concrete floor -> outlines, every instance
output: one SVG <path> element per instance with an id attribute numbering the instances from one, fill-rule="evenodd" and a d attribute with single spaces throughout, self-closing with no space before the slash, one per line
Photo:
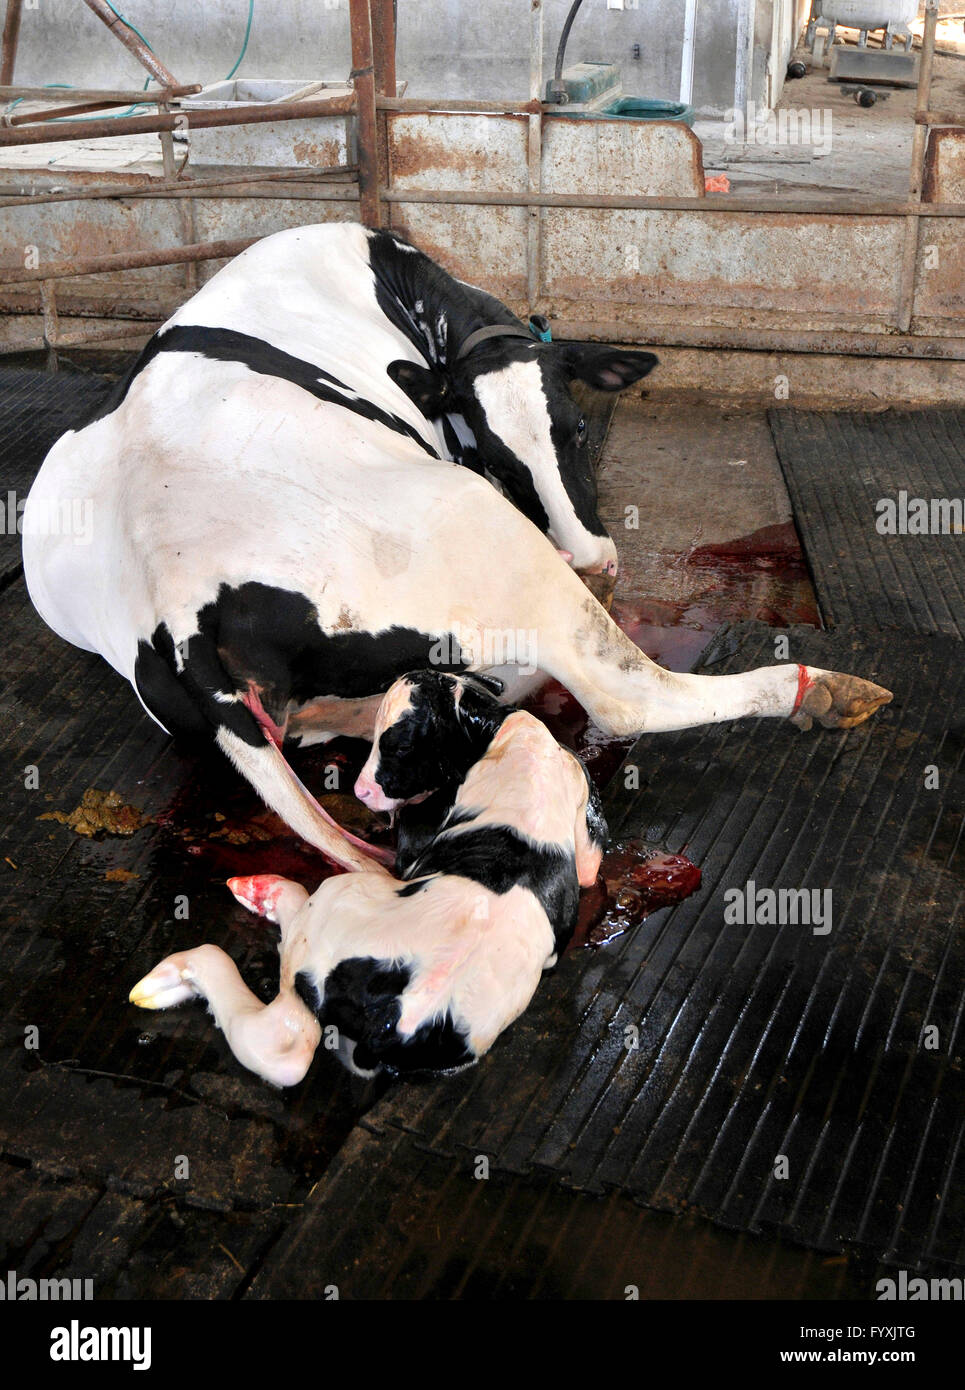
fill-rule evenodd
<path id="1" fill-rule="evenodd" d="M 721 623 L 750 617 L 777 624 L 819 621 L 815 600 L 791 516 L 791 506 L 763 408 L 654 402 L 629 394 L 618 405 L 602 455 L 599 475 L 600 515 L 617 544 L 621 567 L 614 603 L 614 617 L 649 655 L 675 669 L 686 669 Z"/>
<path id="2" fill-rule="evenodd" d="M 812 55 L 802 48 L 794 54 L 811 68 L 805 79 L 787 80 L 775 111 L 825 113 L 811 127 L 816 138 L 810 143 L 764 144 L 764 133 L 744 143 L 735 142 L 725 120 L 700 120 L 694 127 L 702 142 L 705 174 L 727 174 L 732 193 L 833 191 L 884 198 L 903 197 L 908 189 L 916 90 L 879 88 L 879 99 L 872 108 L 858 107 L 851 92 L 829 79 L 828 67 L 812 67 Z M 965 110 L 965 39 L 960 26 L 942 25 L 939 46 L 960 47 L 960 56 L 936 56 L 929 104 L 932 109 L 959 111 Z"/>

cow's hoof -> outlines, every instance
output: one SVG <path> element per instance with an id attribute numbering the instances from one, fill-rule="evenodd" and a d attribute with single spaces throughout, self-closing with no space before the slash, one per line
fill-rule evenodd
<path id="1" fill-rule="evenodd" d="M 165 959 L 135 985 L 129 995 L 129 1002 L 142 1008 L 153 1009 L 162 1009 L 174 1006 L 196 997 L 198 992 L 190 977 L 186 952 Z"/>
<path id="2" fill-rule="evenodd" d="M 601 605 L 609 612 L 611 608 L 616 584 L 616 575 L 607 571 L 592 573 L 580 573 L 581 580 Z"/>
<path id="3" fill-rule="evenodd" d="M 852 728 L 864 722 L 879 708 L 893 700 L 892 692 L 868 681 L 846 674 L 809 669 L 805 674 L 805 683 L 797 706 L 790 718 L 800 729 L 809 730 L 815 718 L 825 728 Z"/>

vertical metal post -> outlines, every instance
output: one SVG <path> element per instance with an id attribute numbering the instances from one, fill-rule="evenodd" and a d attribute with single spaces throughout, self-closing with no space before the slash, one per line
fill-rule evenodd
<path id="1" fill-rule="evenodd" d="M 687 105 L 691 104 L 693 92 L 696 28 L 698 0 L 686 0 L 680 76 L 679 97 L 680 102 Z"/>
<path id="2" fill-rule="evenodd" d="M 370 6 L 374 63 L 375 90 L 377 95 L 395 98 L 397 94 L 396 61 L 396 0 L 370 0 Z M 379 187 L 391 187 L 391 176 L 388 141 L 388 112 L 377 111 L 376 124 L 378 177 Z M 391 203 L 383 212 L 385 224 L 390 224 L 392 219 L 392 208 Z"/>
<path id="3" fill-rule="evenodd" d="M 22 7 L 22 0 L 7 0 L 0 55 L 0 85 L 7 86 L 12 85 L 19 35 Z"/>
<path id="4" fill-rule="evenodd" d="M 930 126 L 916 121 L 913 133 L 909 189 L 909 200 L 915 207 L 906 217 L 896 325 L 900 332 L 907 333 L 910 329 L 914 311 L 919 250 L 920 217 L 919 212 L 923 188 L 925 155 Z M 938 14 L 938 0 L 927 0 L 916 104 L 916 116 L 925 113 L 929 105 Z"/>
<path id="5" fill-rule="evenodd" d="M 753 71 L 754 32 L 756 15 L 756 0 L 737 0 L 738 11 L 737 19 L 734 91 L 734 117 L 738 128 L 743 128 L 746 140 Z"/>
<path id="6" fill-rule="evenodd" d="M 363 225 L 377 228 L 382 225 L 382 206 L 378 196 L 379 185 L 377 115 L 375 93 L 374 55 L 370 0 L 350 0 L 350 11 L 353 70 L 351 76 L 355 88 L 358 153 L 360 214 Z"/>
<path id="7" fill-rule="evenodd" d="M 531 207 L 527 219 L 527 294 L 529 313 L 536 312 L 541 288 L 542 208 Z M 530 99 L 541 100 L 543 63 L 543 35 L 544 21 L 542 0 L 530 0 Z M 528 118 L 528 192 L 541 193 L 542 131 L 542 114 L 532 114 Z"/>
<path id="8" fill-rule="evenodd" d="M 53 280 L 43 280 L 40 286 L 41 302 L 43 318 L 43 334 L 44 344 L 47 350 L 47 370 L 57 372 L 59 365 L 56 348 L 59 335 L 59 320 L 56 303 L 56 286 Z"/>
<path id="9" fill-rule="evenodd" d="M 196 241 L 195 210 L 194 199 L 178 199 L 178 211 L 181 230 L 182 243 L 186 245 L 192 244 Z M 177 169 L 172 131 L 160 131 L 159 135 L 162 151 L 162 158 L 165 182 L 174 183 L 177 177 Z M 187 289 L 193 293 L 198 286 L 198 268 L 196 262 L 187 262 L 184 267 L 184 282 Z M 170 110 L 170 103 L 158 102 L 158 110 L 167 114 Z"/>

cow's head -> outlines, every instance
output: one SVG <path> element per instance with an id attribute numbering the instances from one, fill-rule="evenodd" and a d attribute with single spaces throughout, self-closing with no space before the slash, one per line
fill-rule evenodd
<path id="1" fill-rule="evenodd" d="M 621 391 L 647 375 L 659 361 L 651 352 L 622 350 L 603 344 L 541 343 L 518 336 L 500 336 L 486 340 L 445 369 L 424 367 L 407 361 L 392 362 L 388 372 L 429 419 L 461 415 L 473 436 L 480 463 L 521 511 L 544 532 L 583 577 L 600 576 L 602 592 L 611 591 L 617 567 L 616 549 L 598 515 L 596 482 L 587 447 L 586 421 L 570 393 L 570 384 L 577 379 L 601 391 Z"/>

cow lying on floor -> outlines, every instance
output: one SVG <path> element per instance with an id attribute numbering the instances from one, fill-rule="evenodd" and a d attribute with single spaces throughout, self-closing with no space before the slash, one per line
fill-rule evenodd
<path id="1" fill-rule="evenodd" d="M 162 1008 L 204 996 L 239 1062 L 279 1086 L 293 1085 L 304 1077 L 322 1035 L 321 1027 L 336 1026 L 343 1060 L 361 1074 L 453 1071 L 474 1063 L 530 1002 L 542 972 L 553 965 L 576 924 L 580 888 L 594 884 L 607 834 L 598 799 L 579 760 L 561 747 L 533 715 L 503 706 L 476 680 L 427 670 L 395 681 L 379 707 L 373 749 L 356 786 L 368 804 L 399 812 L 402 883 L 381 874 L 349 874 L 326 880 L 311 897 L 301 885 L 272 874 L 228 880 L 236 899 L 281 926 L 280 991 L 273 1002 L 265 1006 L 248 990 L 232 960 L 214 944 L 171 955 L 135 986 L 129 999 L 142 1007 Z"/>
<path id="2" fill-rule="evenodd" d="M 325 223 L 265 237 L 220 271 L 160 329 L 95 419 L 54 444 L 31 490 L 24 513 L 23 558 L 29 594 L 41 617 L 68 642 L 103 655 L 133 686 L 145 710 L 166 730 L 215 743 L 293 830 L 344 867 L 380 872 L 375 851 L 341 833 L 289 766 L 282 744 L 321 742 L 338 733 L 369 738 L 382 695 L 401 673 L 430 665 L 495 675 L 512 705 L 546 675 L 563 683 L 603 732 L 620 737 L 756 715 L 850 728 L 891 698 L 886 690 L 855 677 L 787 663 L 726 676 L 675 674 L 655 664 L 614 624 L 595 596 L 613 588 L 617 551 L 600 518 L 584 420 L 569 390 L 574 381 L 617 392 L 646 377 L 656 356 L 603 344 L 538 342 L 503 304 L 453 277 L 392 232 Z M 92 545 L 49 522 L 69 513 L 78 498 L 94 508 Z"/>

